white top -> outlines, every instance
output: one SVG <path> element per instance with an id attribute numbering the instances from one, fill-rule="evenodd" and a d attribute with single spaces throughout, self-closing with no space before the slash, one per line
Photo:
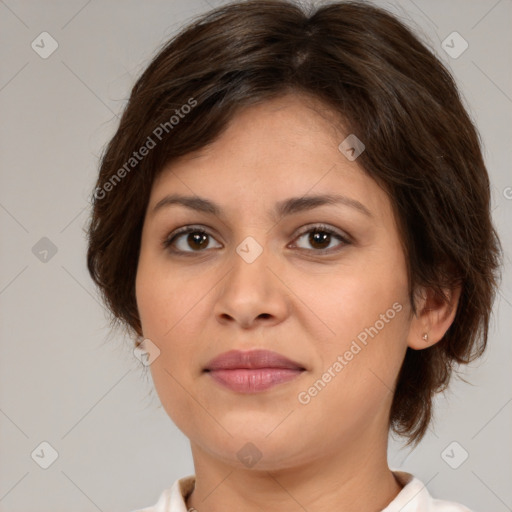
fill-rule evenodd
<path id="1" fill-rule="evenodd" d="M 380 512 L 471 512 L 471 510 L 464 506 L 456 503 L 432 498 L 428 491 L 421 481 L 409 473 L 398 471 L 393 471 L 395 477 L 403 487 L 401 491 L 389 505 Z M 134 511 L 132 512 L 187 512 L 186 499 L 194 488 L 195 482 L 195 475 L 192 475 L 176 480 L 172 486 L 162 492 L 158 501 L 154 506 Z"/>

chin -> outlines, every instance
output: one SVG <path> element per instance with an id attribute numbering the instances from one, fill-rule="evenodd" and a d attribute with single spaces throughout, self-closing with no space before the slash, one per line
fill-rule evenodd
<path id="1" fill-rule="evenodd" d="M 259 429 L 246 429 L 228 430 L 233 433 L 232 437 L 223 431 L 222 437 L 208 440 L 202 439 L 200 445 L 215 457 L 224 460 L 226 464 L 240 469 L 274 471 L 297 466 L 306 463 L 308 459 L 308 454 L 304 447 L 305 442 L 303 436 L 298 443 L 293 442 L 295 435 L 285 428 L 274 429 L 281 419 L 273 423 L 272 427 L 264 431 Z M 314 440 L 307 445 L 314 446 Z"/>

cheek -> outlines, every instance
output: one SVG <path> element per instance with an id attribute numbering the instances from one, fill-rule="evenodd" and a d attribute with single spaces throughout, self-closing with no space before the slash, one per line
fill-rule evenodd
<path id="1" fill-rule="evenodd" d="M 205 280 L 198 277 L 193 279 L 174 269 L 168 260 L 151 255 L 147 257 L 141 254 L 136 281 L 136 294 L 143 335 L 156 344 L 160 351 L 160 355 L 151 366 L 152 373 L 164 374 L 156 381 L 170 381 L 172 375 L 181 382 L 185 379 L 190 379 L 196 370 L 198 350 L 197 341 L 201 339 L 200 332 L 204 323 L 199 318 L 208 290 Z M 179 395 L 183 390 L 175 389 Z"/>
<path id="2" fill-rule="evenodd" d="M 149 339 L 160 349 L 160 355 L 151 366 L 152 372 L 157 371 L 163 374 L 167 373 L 167 381 L 172 373 L 181 382 L 191 371 L 191 364 L 197 356 L 197 348 L 192 341 L 198 338 L 198 333 L 193 330 L 199 328 L 198 322 L 190 321 L 195 318 L 201 299 L 201 294 L 195 293 L 185 293 L 184 289 L 190 291 L 196 289 L 183 281 L 177 276 L 154 275 L 155 279 L 141 275 L 137 295 L 142 329 L 144 337 Z"/>
<path id="3" fill-rule="evenodd" d="M 400 316 L 396 310 L 402 307 L 404 311 L 407 294 L 406 281 L 399 275 L 401 271 L 397 267 L 395 273 L 390 272 L 388 268 L 376 268 L 369 265 L 362 265 L 361 268 L 347 267 L 324 275 L 306 276 L 298 276 L 294 281 L 294 291 L 304 304 L 316 317 L 322 333 L 321 340 L 328 346 L 339 348 L 348 340 L 356 337 L 367 328 L 377 323 L 380 328 L 384 320 L 385 330 Z M 386 317 L 381 321 L 381 315 Z M 393 308 L 394 303 L 399 304 Z"/>
<path id="4" fill-rule="evenodd" d="M 407 289 L 406 271 L 398 252 L 396 257 L 363 259 L 358 264 L 345 267 L 326 276 L 318 276 L 313 280 L 304 280 L 296 294 L 306 298 L 307 306 L 322 320 L 316 324 L 321 326 L 317 332 L 317 363 L 311 382 L 319 379 L 328 381 L 329 392 L 321 392 L 325 400 L 346 404 L 349 410 L 357 409 L 370 411 L 390 393 L 405 353 L 408 324 Z M 323 389 L 320 382 L 318 387 Z"/>
<path id="5" fill-rule="evenodd" d="M 191 322 L 187 322 L 188 315 L 194 314 L 194 306 L 200 299 L 200 295 L 193 293 L 189 295 L 184 291 L 193 291 L 195 287 L 190 287 L 183 279 L 161 266 L 154 259 L 150 264 L 146 264 L 146 259 L 141 256 L 136 281 L 136 294 L 143 335 L 154 343 L 161 352 L 149 367 L 155 389 L 164 408 L 171 419 L 179 428 L 187 432 L 191 430 L 190 419 L 192 410 L 199 414 L 194 408 L 198 406 L 185 390 L 192 389 L 192 369 L 197 355 L 197 349 L 190 341 L 195 335 L 186 331 Z"/>
<path id="6" fill-rule="evenodd" d="M 194 307 L 201 300 L 201 289 L 190 285 L 190 280 L 186 280 L 181 274 L 172 268 L 170 262 L 161 256 L 156 256 L 148 250 L 141 253 L 137 270 L 136 285 L 136 299 L 144 336 L 150 338 L 154 338 L 163 342 L 172 335 L 175 327 Z"/>

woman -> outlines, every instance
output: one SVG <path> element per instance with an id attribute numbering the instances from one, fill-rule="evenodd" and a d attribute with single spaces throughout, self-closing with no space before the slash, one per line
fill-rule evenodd
<path id="1" fill-rule="evenodd" d="M 388 468 L 387 445 L 390 428 L 414 445 L 422 439 L 431 420 L 433 396 L 448 385 L 453 365 L 467 363 L 482 354 L 487 343 L 488 324 L 499 275 L 500 244 L 490 216 L 489 182 L 476 130 L 462 104 L 453 79 L 436 57 L 400 22 L 384 10 L 358 2 L 333 3 L 307 13 L 291 2 L 257 0 L 230 4 L 202 16 L 164 46 L 135 84 L 118 129 L 102 157 L 89 230 L 88 267 L 114 318 L 131 331 L 143 363 L 149 367 L 164 409 L 190 440 L 196 474 L 177 480 L 147 512 L 244 510 L 373 511 L 468 511 L 463 505 L 434 499 L 415 476 Z"/>

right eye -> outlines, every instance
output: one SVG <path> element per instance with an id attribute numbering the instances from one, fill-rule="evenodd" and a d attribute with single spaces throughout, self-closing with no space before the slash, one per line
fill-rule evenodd
<path id="1" fill-rule="evenodd" d="M 186 253 L 190 254 L 196 252 L 201 252 L 209 246 L 208 237 L 213 238 L 211 234 L 201 227 L 185 226 L 167 236 L 163 242 L 163 247 L 176 254 L 182 253 Z"/>

